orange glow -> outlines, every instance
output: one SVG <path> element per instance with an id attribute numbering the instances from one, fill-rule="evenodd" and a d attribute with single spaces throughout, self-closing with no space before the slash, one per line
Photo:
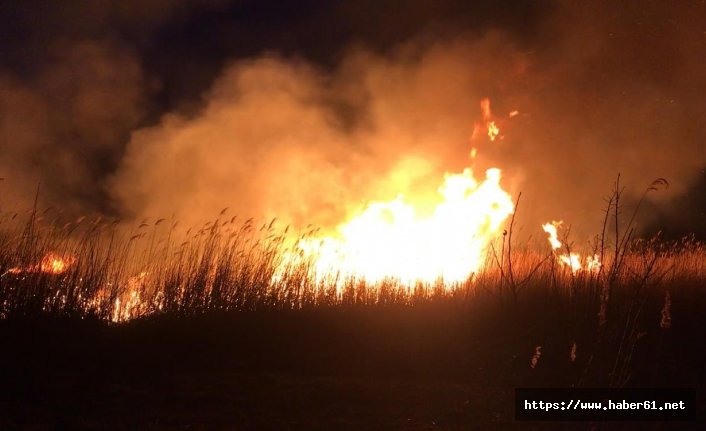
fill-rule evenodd
<path id="1" fill-rule="evenodd" d="M 492 116 L 492 114 L 490 104 L 490 100 L 489 98 L 485 98 L 481 100 L 480 104 L 482 116 L 483 121 L 486 123 L 491 120 Z"/>

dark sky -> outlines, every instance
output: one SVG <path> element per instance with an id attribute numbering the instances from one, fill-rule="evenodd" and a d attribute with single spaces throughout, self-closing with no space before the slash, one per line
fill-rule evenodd
<path id="1" fill-rule="evenodd" d="M 309 0 L 287 1 L 252 0 L 246 1 L 210 0 L 125 0 L 70 0 L 59 2 L 29 0 L 3 2 L 0 11 L 3 52 L 0 65 L 21 75 L 32 75 L 50 63 L 56 42 L 109 39 L 128 48 L 137 56 L 148 77 L 157 83 L 151 95 L 162 104 L 154 109 L 167 109 L 195 97 L 208 88 L 226 63 L 272 51 L 288 56 L 299 56 L 324 66 L 334 66 L 350 46 L 358 44 L 383 53 L 418 35 L 441 36 L 469 32 L 480 34 L 490 29 L 500 29 L 513 33 L 521 43 L 531 47 L 535 26 L 553 7 L 551 2 L 523 0 L 512 1 L 404 0 Z"/>
<path id="2" fill-rule="evenodd" d="M 429 66 L 455 77 L 453 55 L 467 55 L 489 66 L 470 84 L 458 84 L 469 91 L 469 108 L 478 102 L 470 97 L 491 96 L 499 110 L 506 113 L 515 108 L 532 114 L 512 128 L 521 136 L 513 147 L 488 150 L 488 156 L 518 171 L 517 189 L 540 192 L 559 182 L 559 192 L 599 188 L 604 196 L 617 172 L 645 172 L 646 177 L 675 176 L 672 200 L 703 235 L 704 215 L 703 176 L 706 103 L 706 5 L 701 1 L 614 1 L 560 2 L 555 1 L 367 0 L 230 1 L 224 0 L 68 0 L 59 2 L 25 0 L 1 2 L 0 16 L 0 176 L 21 186 L 11 187 L 10 198 L 23 197 L 42 180 L 46 201 L 63 203 L 69 212 L 100 212 L 125 217 L 145 214 L 148 204 L 125 204 L 125 200 L 154 200 L 149 175 L 125 187 L 118 184 L 151 166 L 139 151 L 152 145 L 135 138 L 137 132 L 166 128 L 166 117 L 175 116 L 197 124 L 213 101 L 227 76 L 237 81 L 247 74 L 247 65 L 272 56 L 279 59 L 276 68 L 306 64 L 303 80 L 316 79 L 311 91 L 327 93 L 315 102 L 344 123 L 371 116 L 377 94 L 362 103 L 336 89 L 360 84 L 351 76 L 353 52 L 365 51 L 371 70 L 409 66 L 412 77 Z M 586 202 L 578 199 L 566 215 L 580 217 Z M 659 206 L 659 220 L 674 218 L 669 208 Z M 166 212 L 169 205 L 184 206 L 176 199 L 157 207 Z M 458 113 L 470 122 L 476 111 Z M 361 126 L 335 127 L 335 134 Z M 262 75 L 262 63 L 252 67 Z M 192 177 L 204 177 L 197 169 Z M 551 203 L 552 213 L 561 207 Z M 592 150 L 605 152 L 597 157 Z"/>

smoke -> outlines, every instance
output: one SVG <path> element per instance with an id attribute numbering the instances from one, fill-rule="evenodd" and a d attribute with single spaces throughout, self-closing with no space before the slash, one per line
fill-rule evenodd
<path id="1" fill-rule="evenodd" d="M 128 137 L 128 131 L 136 126 L 141 116 L 143 97 L 141 86 L 142 75 L 138 61 L 126 50 L 109 42 L 79 41 L 66 46 L 59 42 L 53 47 L 50 61 L 30 79 L 21 79 L 8 73 L 0 74 L 0 143 L 0 171 L 7 181 L 2 191 L 4 203 L 31 203 L 37 188 L 47 204 L 60 206 L 67 212 L 77 212 L 99 202 L 102 191 L 100 184 L 105 171 L 117 165 L 115 145 Z"/>
<path id="2" fill-rule="evenodd" d="M 457 172 L 470 165 L 481 179 L 489 166 L 503 169 L 503 186 L 516 196 L 521 192 L 520 221 L 527 234 L 541 235 L 539 223 L 561 218 L 579 234 L 594 233 L 602 220 L 603 198 L 610 193 L 618 172 L 629 196 L 638 196 L 657 177 L 667 178 L 671 185 L 664 197 L 680 195 L 706 163 L 703 148 L 706 130 L 700 121 L 706 114 L 706 65 L 703 33 L 704 7 L 694 2 L 642 2 L 633 6 L 601 1 L 580 4 L 553 3 L 536 7 L 531 22 L 523 23 L 520 15 L 465 26 L 441 12 L 458 10 L 434 5 L 434 25 L 415 25 L 425 18 L 404 10 L 389 25 L 377 18 L 371 28 L 362 21 L 340 21 L 342 6 L 314 17 L 331 30 L 339 22 L 360 27 L 359 38 L 345 41 L 326 63 L 317 61 L 328 42 L 312 47 L 314 60 L 282 38 L 280 51 L 271 36 L 258 55 L 230 56 L 215 62 L 214 79 L 195 101 L 186 95 L 165 110 L 153 107 L 154 80 L 169 83 L 168 72 L 155 73 L 141 41 L 165 24 L 189 20 L 192 3 L 161 11 L 157 5 L 143 13 L 108 2 L 113 13 L 100 15 L 124 28 L 154 27 L 125 38 L 74 39 L 57 49 L 29 80 L 5 73 L 0 80 L 0 140 L 0 177 L 21 178 L 22 187 L 1 186 L 3 195 L 31 196 L 40 178 L 51 199 L 93 211 L 111 211 L 129 220 L 174 216 L 188 226 L 213 218 L 225 207 L 242 217 L 279 218 L 285 223 L 332 227 L 370 200 L 392 199 L 400 193 L 428 204 L 446 172 Z M 488 96 L 503 138 L 495 141 L 469 140 L 484 97 Z M 292 40 L 310 40 L 312 21 L 292 23 Z M 479 156 L 473 161 L 467 155 L 476 146 Z M 502 17 L 503 12 L 488 10 L 486 14 Z"/>
<path id="3" fill-rule="evenodd" d="M 32 204 L 38 189 L 41 204 L 65 213 L 64 218 L 90 213 L 116 215 L 120 212 L 112 204 L 106 181 L 119 165 L 129 136 L 153 111 L 155 90 L 159 88 L 159 78 L 146 74 L 140 45 L 154 36 L 158 28 L 184 19 L 198 6 L 208 3 L 208 8 L 220 8 L 223 2 L 193 0 L 173 1 L 157 0 L 123 1 L 105 0 L 93 1 L 71 0 L 60 3 L 29 0 L 21 2 L 7 2 L 0 6 L 0 31 L 3 41 L 3 54 L 0 58 L 0 179 L 0 210 L 22 211 Z"/>
<path id="4" fill-rule="evenodd" d="M 330 228 L 368 200 L 391 199 L 398 195 L 431 195 L 442 182 L 445 170 L 460 169 L 469 164 L 469 137 L 479 112 L 478 103 L 499 75 L 512 74 L 514 49 L 501 35 L 489 35 L 473 44 L 461 40 L 423 46 L 413 43 L 399 49 L 393 56 L 380 56 L 361 49 L 353 49 L 335 71 L 327 73 L 303 61 L 270 56 L 234 63 L 226 69 L 208 93 L 203 110 L 191 118 L 173 114 L 165 115 L 158 125 L 134 132 L 124 159 L 113 183 L 118 201 L 134 215 L 160 217 L 172 215 L 190 224 L 216 215 L 224 206 L 245 217 L 277 217 L 301 227 L 310 223 Z M 509 53 L 506 59 L 487 64 L 488 49 Z"/>
<path id="5" fill-rule="evenodd" d="M 546 20 L 542 42 L 530 54 L 527 92 L 514 92 L 504 98 L 528 113 L 527 124 L 518 129 L 517 142 L 503 151 L 500 158 L 512 171 L 523 175 L 522 187 L 527 200 L 523 209 L 537 219 L 540 213 L 551 214 L 572 224 L 581 233 L 595 232 L 601 220 L 602 198 L 610 194 L 618 172 L 627 196 L 634 202 L 656 177 L 664 177 L 671 183 L 669 190 L 650 194 L 652 198 L 663 201 L 683 193 L 706 163 L 706 155 L 703 151 L 706 134 L 698 119 L 706 115 L 706 106 L 699 100 L 706 89 L 706 45 L 703 38 L 703 20 L 706 16 L 706 8 L 693 2 L 670 4 L 655 2 L 624 5 L 595 1 L 582 6 L 560 8 Z"/>

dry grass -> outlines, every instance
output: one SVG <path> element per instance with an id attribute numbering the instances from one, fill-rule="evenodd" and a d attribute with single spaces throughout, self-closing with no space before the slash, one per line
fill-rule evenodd
<path id="1" fill-rule="evenodd" d="M 436 303 L 456 310 L 485 308 L 507 317 L 511 343 L 530 345 L 524 365 L 539 370 L 551 355 L 551 348 L 532 336 L 554 331 L 566 348 L 555 349 L 564 362 L 573 364 L 572 385 L 599 384 L 622 387 L 635 379 L 636 352 L 646 338 L 650 349 L 662 349 L 662 340 L 679 308 L 676 304 L 700 294 L 706 278 L 706 246 L 692 239 L 669 243 L 633 239 L 632 221 L 621 227 L 619 217 L 619 192 L 609 200 L 603 232 L 597 237 L 594 251 L 602 256 L 601 270 L 573 272 L 560 264 L 552 253 L 538 252 L 525 245 L 512 243 L 512 220 L 507 235 L 499 238 L 488 255 L 485 269 L 463 283 L 451 286 L 442 283 L 405 286 L 392 279 L 373 285 L 359 279 L 315 279 L 311 262 L 283 265 L 283 257 L 297 236 L 278 229 L 273 221 L 261 225 L 222 215 L 198 229 L 189 229 L 186 236 L 177 234 L 176 223 L 161 219 L 126 231 L 115 223 L 82 218 L 69 223 L 45 222 L 53 210 L 34 210 L 24 216 L 13 214 L 0 215 L 0 318 L 7 319 L 59 316 L 115 322 L 158 316 L 180 317 L 228 312 L 400 306 L 414 308 Z M 36 269 L 48 253 L 76 260 L 60 275 Z M 315 233 L 309 230 L 298 235 L 301 239 Z M 543 346 L 540 361 L 537 346 Z M 669 325 L 664 323 L 668 311 Z"/>
<path id="2" fill-rule="evenodd" d="M 373 285 L 361 279 L 315 279 L 311 262 L 283 265 L 283 254 L 290 251 L 286 235 L 269 222 L 256 229 L 251 219 L 237 226 L 234 221 L 217 219 L 183 240 L 175 240 L 176 234 L 162 223 L 149 225 L 144 223 L 129 233 L 116 225 L 82 220 L 59 227 L 43 223 L 33 215 L 21 223 L 17 217 L 5 215 L 0 218 L 0 311 L 1 317 L 26 316 L 41 313 L 123 320 L 159 313 L 186 315 L 215 311 L 236 311 L 266 309 L 299 309 L 318 306 L 395 304 L 412 305 L 427 301 L 450 299 L 464 301 L 483 296 L 514 304 L 526 296 L 548 291 L 572 301 L 590 300 L 607 306 L 606 289 L 664 289 L 677 284 L 697 284 L 706 280 L 706 246 L 692 239 L 671 243 L 637 240 L 622 245 L 618 255 L 605 252 L 601 272 L 573 272 L 558 262 L 551 253 L 535 251 L 525 246 L 503 247 L 499 238 L 489 255 L 484 269 L 464 283 L 449 286 L 442 282 L 407 286 L 392 279 Z M 47 255 L 71 259 L 64 273 L 57 274 L 37 269 Z"/>

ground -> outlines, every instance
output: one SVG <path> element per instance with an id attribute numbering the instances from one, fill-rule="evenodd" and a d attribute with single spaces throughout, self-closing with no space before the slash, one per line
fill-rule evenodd
<path id="1" fill-rule="evenodd" d="M 241 313 L 180 318 L 160 317 L 116 326 L 97 321 L 54 318 L 14 319 L 0 322 L 0 387 L 0 429 L 37 430 L 415 430 L 534 429 L 635 429 L 635 423 L 602 425 L 586 423 L 538 423 L 514 421 L 514 387 L 568 386 L 582 377 L 584 363 L 568 361 L 569 349 L 562 349 L 564 328 L 504 317 L 473 308 L 445 305 L 437 307 L 371 307 Z M 639 365 L 637 383 L 704 386 L 703 338 L 692 338 L 692 357 L 672 363 L 683 355 L 677 347 L 688 345 L 688 336 L 671 342 L 675 347 L 661 357 L 663 372 Z M 699 429 L 695 423 L 648 424 L 639 425 L 646 429 Z M 543 340 L 545 354 L 533 370 L 529 362 L 538 339 Z"/>

